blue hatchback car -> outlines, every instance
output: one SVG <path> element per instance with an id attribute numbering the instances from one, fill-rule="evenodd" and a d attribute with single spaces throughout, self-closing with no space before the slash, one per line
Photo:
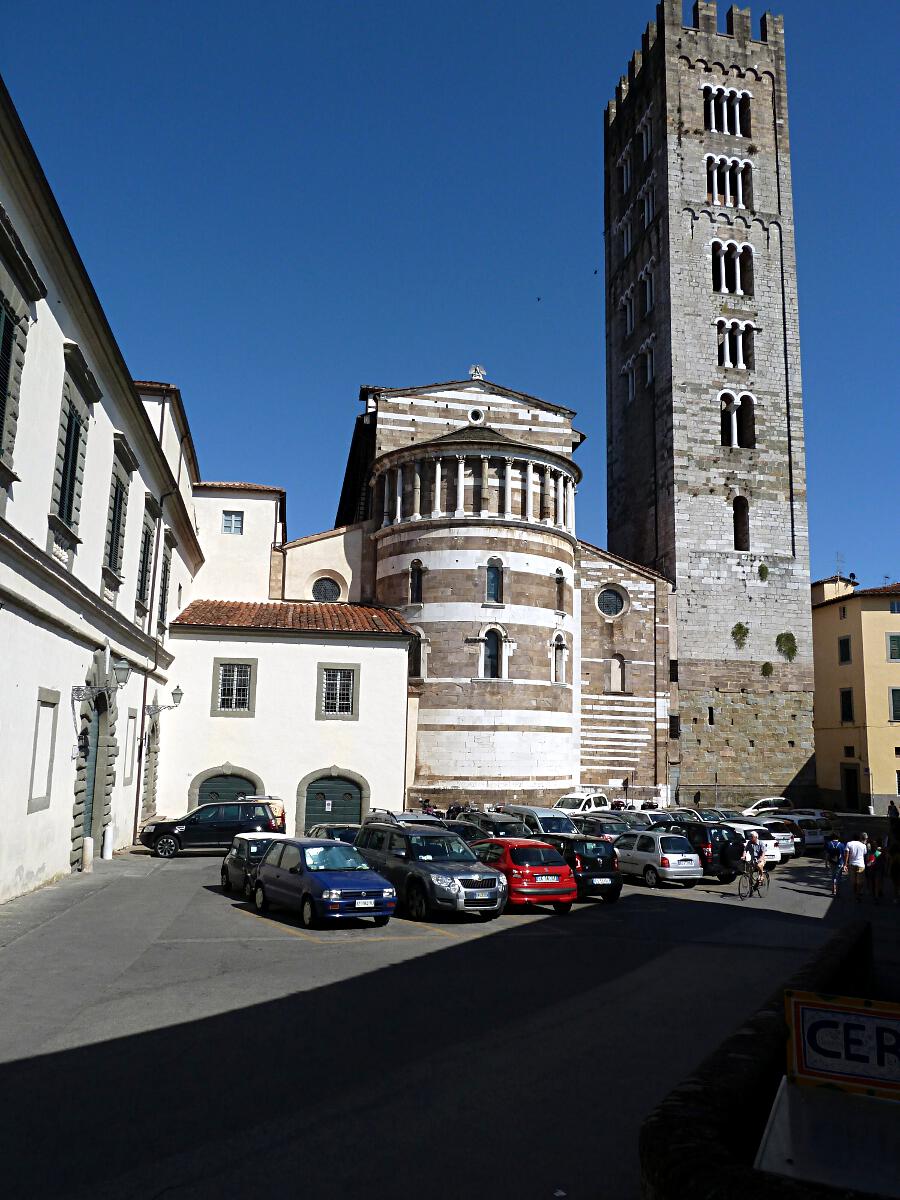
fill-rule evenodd
<path id="1" fill-rule="evenodd" d="M 272 844 L 256 870 L 254 901 L 257 912 L 264 912 L 270 905 L 299 910 L 302 925 L 307 928 L 335 920 L 372 916 L 376 925 L 385 926 L 396 908 L 396 891 L 389 881 L 373 871 L 354 847 L 331 839 L 297 838 L 280 840 Z"/>

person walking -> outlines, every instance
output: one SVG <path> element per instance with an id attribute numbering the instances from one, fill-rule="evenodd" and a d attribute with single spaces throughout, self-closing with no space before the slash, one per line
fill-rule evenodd
<path id="1" fill-rule="evenodd" d="M 825 858 L 831 877 L 832 896 L 836 897 L 838 893 L 838 884 L 843 872 L 846 846 L 835 834 L 825 845 Z"/>
<path id="2" fill-rule="evenodd" d="M 867 842 L 866 869 L 866 881 L 873 899 L 876 904 L 881 902 L 883 892 L 885 871 L 887 861 L 886 846 L 876 834 Z"/>
<path id="3" fill-rule="evenodd" d="M 895 820 L 900 818 L 900 811 L 893 799 L 891 800 L 888 806 L 887 813 L 888 818 Z"/>
<path id="4" fill-rule="evenodd" d="M 861 902 L 864 881 L 867 849 L 867 835 L 864 831 L 857 837 L 851 839 L 846 843 L 844 857 L 844 872 L 852 877 L 854 897 L 857 903 Z"/>

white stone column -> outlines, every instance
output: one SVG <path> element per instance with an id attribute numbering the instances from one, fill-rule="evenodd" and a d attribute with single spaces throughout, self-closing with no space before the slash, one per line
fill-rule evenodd
<path id="1" fill-rule="evenodd" d="M 731 190 L 731 165 L 729 160 L 725 159 L 721 168 L 724 175 L 724 204 L 729 207 L 732 203 Z"/>
<path id="2" fill-rule="evenodd" d="M 513 460 L 507 457 L 504 461 L 504 517 L 509 520 L 512 515 L 512 468 Z"/>
<path id="3" fill-rule="evenodd" d="M 403 485 L 403 469 L 401 464 L 396 467 L 396 495 L 394 523 L 400 523 L 402 519 Z"/>
<path id="4" fill-rule="evenodd" d="M 714 248 L 714 253 L 716 256 L 718 265 L 719 291 L 723 294 L 726 290 L 725 248 L 723 243 L 719 242 Z"/>
<path id="5" fill-rule="evenodd" d="M 460 518 L 465 517 L 465 456 L 457 455 L 457 481 L 455 517 Z"/>
<path id="6" fill-rule="evenodd" d="M 413 464 L 413 510 L 411 516 L 411 520 L 421 520 L 421 460 L 415 460 Z"/>
<path id="7" fill-rule="evenodd" d="M 555 523 L 557 527 L 564 527 L 564 478 L 562 472 L 558 472 L 556 478 L 556 506 Z"/>
<path id="8" fill-rule="evenodd" d="M 716 90 L 710 87 L 709 92 L 710 116 L 710 130 L 714 132 L 717 131 L 716 116 Z"/>
<path id="9" fill-rule="evenodd" d="M 728 133 L 728 119 L 727 115 L 728 97 L 724 89 L 721 89 L 720 103 L 721 107 L 720 114 L 721 119 L 720 124 L 720 131 Z"/>
<path id="10" fill-rule="evenodd" d="M 741 255 L 741 250 L 737 246 L 734 253 L 735 263 L 735 294 L 742 295 L 741 276 L 741 269 L 740 265 Z"/>
<path id="11" fill-rule="evenodd" d="M 441 477 L 442 469 L 440 457 L 436 457 L 434 461 L 434 488 L 432 502 L 432 519 L 437 519 L 442 515 L 441 500 Z"/>
<path id="12" fill-rule="evenodd" d="M 731 444 L 732 448 L 738 448 L 738 433 L 737 410 L 740 401 L 736 399 L 729 403 L 728 409 L 730 420 L 730 428 Z"/>
<path id="13" fill-rule="evenodd" d="M 566 494 L 566 512 L 565 527 L 570 533 L 574 533 L 575 526 L 574 513 L 574 505 L 575 489 L 574 480 L 570 478 L 566 478 L 565 484 Z"/>
<path id="14" fill-rule="evenodd" d="M 389 476 L 388 469 L 382 473 L 383 491 L 383 513 L 382 528 L 390 524 L 390 497 Z"/>
<path id="15" fill-rule="evenodd" d="M 745 369 L 745 362 L 743 354 L 743 343 L 745 327 L 737 324 L 735 337 L 736 359 L 736 367 L 739 369 Z"/>
<path id="16" fill-rule="evenodd" d="M 525 520 L 529 522 L 533 522 L 533 492 L 534 470 L 533 463 L 529 460 L 526 464 L 525 483 L 526 494 L 525 501 Z"/>
<path id="17" fill-rule="evenodd" d="M 741 208 L 744 208 L 743 189 L 743 175 L 744 169 L 743 165 L 738 164 L 736 171 L 736 191 L 737 189 L 736 205 Z"/>
<path id="18" fill-rule="evenodd" d="M 723 366 L 727 368 L 733 367 L 730 354 L 730 326 L 726 321 L 723 325 Z"/>
<path id="19" fill-rule="evenodd" d="M 481 474 L 480 517 L 485 518 L 490 516 L 489 499 L 489 461 L 488 456 L 481 456 Z"/>

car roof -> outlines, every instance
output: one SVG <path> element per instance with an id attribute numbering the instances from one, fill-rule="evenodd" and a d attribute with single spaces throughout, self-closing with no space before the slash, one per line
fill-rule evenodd
<path id="1" fill-rule="evenodd" d="M 547 846 L 552 849 L 553 847 L 539 838 L 504 838 L 500 839 L 488 836 L 481 840 L 480 844 L 491 842 L 506 847 L 524 847 Z"/>
<path id="2" fill-rule="evenodd" d="M 522 805 L 505 805 L 505 809 L 508 814 L 522 812 L 527 812 L 537 816 L 547 816 L 559 818 L 561 814 L 554 808 L 544 806 Z"/>
<path id="3" fill-rule="evenodd" d="M 366 821 L 365 828 L 376 827 L 389 831 L 410 833 L 414 830 L 418 833 L 422 832 L 439 833 L 446 835 L 452 832 L 446 825 L 430 825 L 423 822 L 414 822 Z"/>
<path id="4" fill-rule="evenodd" d="M 269 840 L 285 840 L 288 836 L 282 833 L 258 831 L 248 831 L 234 835 L 234 840 L 260 840 L 264 839 Z"/>

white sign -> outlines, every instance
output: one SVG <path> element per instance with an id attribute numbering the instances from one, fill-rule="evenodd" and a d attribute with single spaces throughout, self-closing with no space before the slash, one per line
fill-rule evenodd
<path id="1" fill-rule="evenodd" d="M 785 992 L 786 1014 L 791 1033 L 789 1052 L 789 1076 L 797 1083 L 825 1083 L 848 1090 L 865 1092 L 872 1095 L 897 1096 L 900 1092 L 900 1005 L 798 992 Z"/>
<path id="2" fill-rule="evenodd" d="M 325 811 L 329 814 L 332 810 L 332 800 L 325 800 Z"/>

